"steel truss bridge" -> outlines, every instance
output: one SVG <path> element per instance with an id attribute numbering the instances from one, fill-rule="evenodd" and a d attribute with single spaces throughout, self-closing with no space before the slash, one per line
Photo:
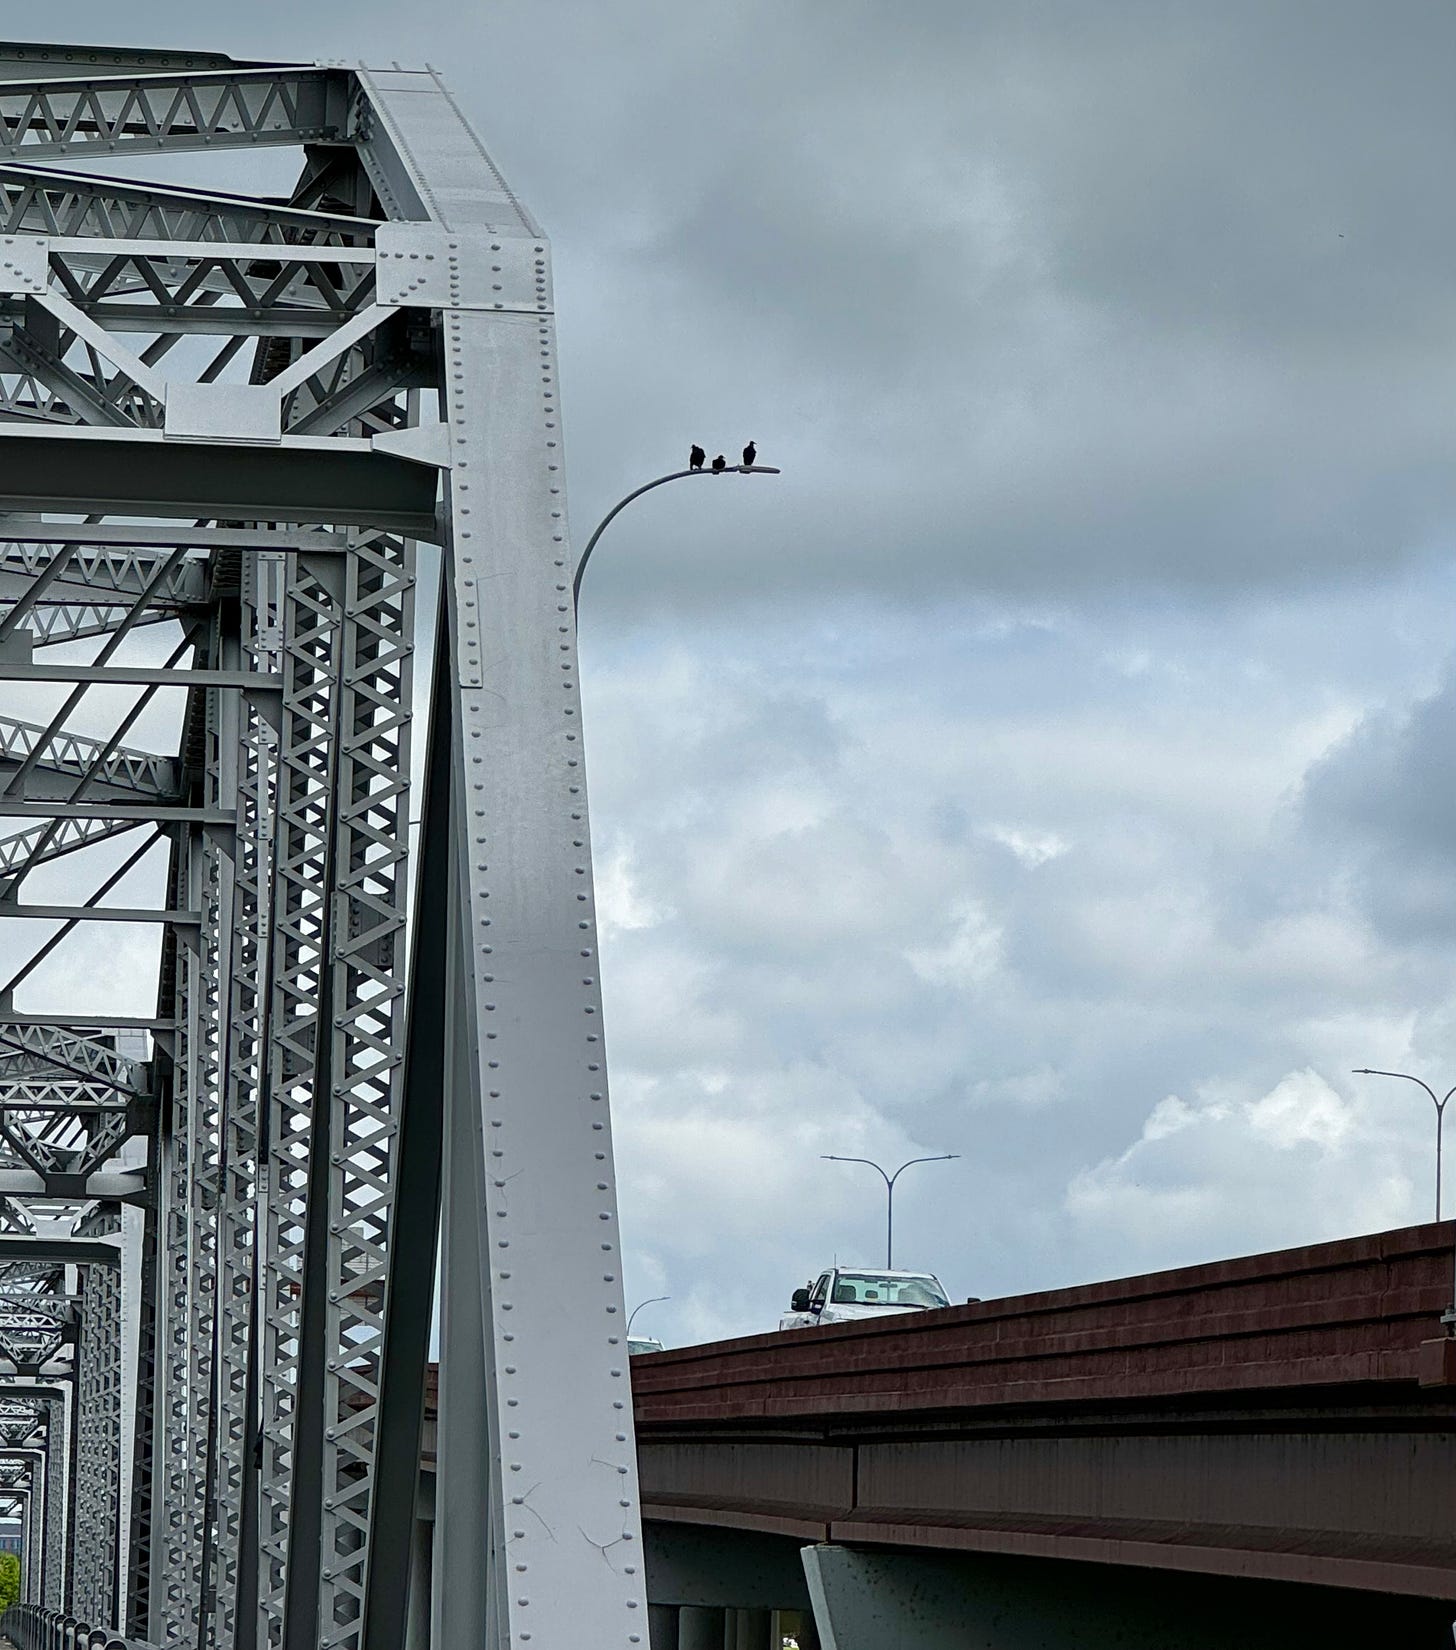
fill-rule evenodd
<path id="1" fill-rule="evenodd" d="M 23 1643 L 63 1614 L 107 1633 L 190 1650 L 396 1650 L 405 1640 L 426 1367 L 436 1320 L 441 1370 L 434 1641 L 561 1650 L 645 1643 L 647 1629 L 597 965 L 548 247 L 433 71 L 234 61 L 219 55 L 0 44 L 0 1261 L 0 1506 L 25 1524 Z M 277 196 L 234 190 L 279 163 Z"/>

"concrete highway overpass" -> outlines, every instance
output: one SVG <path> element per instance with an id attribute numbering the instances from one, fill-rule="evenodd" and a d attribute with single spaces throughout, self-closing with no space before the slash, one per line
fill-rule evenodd
<path id="1" fill-rule="evenodd" d="M 763 1646 L 786 1625 L 837 1650 L 970 1646 L 1354 1646 L 1450 1647 L 1456 1606 L 1456 1361 L 1440 1315 L 1451 1304 L 1454 1225 L 1434 1225 L 917 1315 L 699 1345 L 632 1360 L 654 1650 Z"/>

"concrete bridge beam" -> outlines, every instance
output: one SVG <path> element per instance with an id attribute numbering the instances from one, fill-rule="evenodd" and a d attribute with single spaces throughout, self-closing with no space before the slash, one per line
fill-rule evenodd
<path id="1" fill-rule="evenodd" d="M 777 1650 L 771 1639 L 774 1612 L 766 1609 L 750 1608 L 739 1608 L 730 1612 L 729 1631 L 726 1650 Z"/>
<path id="2" fill-rule="evenodd" d="M 746 1613 L 809 1609 L 809 1597 L 799 1556 L 800 1542 L 794 1538 L 758 1532 L 649 1520 L 644 1527 L 644 1553 L 649 1603 L 658 1605 L 713 1606 Z"/>
<path id="3" fill-rule="evenodd" d="M 684 1606 L 677 1609 L 677 1650 L 724 1650 L 727 1612 L 719 1607 Z M 658 1650 L 654 1639 L 653 1650 Z"/>
<path id="4" fill-rule="evenodd" d="M 877 1552 L 821 1543 L 803 1548 L 802 1558 L 823 1650 L 1166 1650 L 1171 1645 L 1187 1650 L 1330 1650 L 1331 1646 L 1399 1643 L 1405 1650 L 1450 1650 L 1453 1608 L 1449 1603 L 1287 1583 L 1170 1574 L 1091 1564 L 942 1552 Z"/>
<path id="5" fill-rule="evenodd" d="M 808 1611 L 747 1609 L 651 1604 L 649 1608 L 649 1650 L 764 1650 L 778 1650 L 786 1638 L 792 1638 L 802 1650 L 819 1650 L 819 1639 Z"/>
<path id="6" fill-rule="evenodd" d="M 671 1605 L 649 1604 L 648 1613 L 650 1650 L 680 1650 L 679 1615 L 678 1608 Z"/>

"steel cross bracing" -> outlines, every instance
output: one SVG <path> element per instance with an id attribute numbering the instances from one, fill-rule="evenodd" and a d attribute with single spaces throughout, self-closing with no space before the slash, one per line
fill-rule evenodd
<path id="1" fill-rule="evenodd" d="M 26 1518 L 28 1601 L 186 1650 L 403 1650 L 407 1617 L 428 1614 L 440 1646 L 634 1646 L 648 1637 L 601 1018 L 547 242 L 492 164 L 434 71 L 245 62 L 204 54 L 0 44 L 0 1111 L 0 1501 Z M 441 1363 L 433 1600 L 411 1600 L 426 1360 L 437 1338 Z M 293 148 L 298 180 L 286 200 L 239 193 L 231 149 Z M 149 159 L 212 152 L 207 189 L 148 177 Z"/>

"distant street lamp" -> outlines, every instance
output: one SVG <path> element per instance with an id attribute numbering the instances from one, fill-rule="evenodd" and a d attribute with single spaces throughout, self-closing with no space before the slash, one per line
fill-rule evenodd
<path id="1" fill-rule="evenodd" d="M 1455 1086 L 1439 1099 L 1433 1089 L 1420 1078 L 1408 1073 L 1378 1070 L 1373 1068 L 1355 1068 L 1354 1075 L 1379 1075 L 1398 1078 L 1416 1083 L 1430 1096 L 1436 1112 L 1436 1171 L 1435 1217 L 1438 1222 L 1441 1218 L 1442 1135 L 1445 1106 L 1456 1093 Z M 1441 1316 L 1449 1335 L 1456 1338 L 1456 1254 L 1453 1254 L 1453 1293 L 1452 1306 Z"/>
<path id="2" fill-rule="evenodd" d="M 1436 1116 L 1435 1187 L 1435 1219 L 1440 1222 L 1442 1198 L 1442 1142 L 1444 1111 L 1447 1104 L 1456 1093 L 1456 1086 L 1439 1099 L 1433 1089 L 1420 1078 L 1407 1073 L 1376 1070 L 1372 1068 L 1355 1068 L 1354 1075 L 1381 1075 L 1403 1079 L 1418 1084 L 1429 1096 L 1435 1108 Z"/>
<path id="3" fill-rule="evenodd" d="M 710 476 L 762 474 L 776 475 L 782 473 L 778 468 L 756 465 L 729 466 L 720 472 L 705 468 L 683 470 L 661 476 L 639 487 L 620 500 L 599 523 L 587 542 L 576 569 L 573 584 L 573 604 L 577 606 L 584 571 L 596 545 L 604 530 L 627 505 L 647 492 L 672 481 L 698 476 Z"/>
<path id="4" fill-rule="evenodd" d="M 632 1310 L 627 1321 L 627 1335 L 630 1336 L 632 1324 L 636 1316 L 644 1307 L 669 1300 L 671 1297 L 664 1296 L 650 1298 L 639 1303 Z"/>
<path id="5" fill-rule="evenodd" d="M 885 1182 L 887 1193 L 887 1226 L 886 1269 L 893 1269 L 893 1199 L 895 1183 L 906 1168 L 916 1164 L 959 1159 L 960 1154 L 940 1154 L 908 1160 L 902 1164 L 891 1174 L 875 1161 L 859 1157 L 840 1156 L 833 1154 L 820 1154 L 824 1160 L 865 1164 L 875 1169 Z"/>

